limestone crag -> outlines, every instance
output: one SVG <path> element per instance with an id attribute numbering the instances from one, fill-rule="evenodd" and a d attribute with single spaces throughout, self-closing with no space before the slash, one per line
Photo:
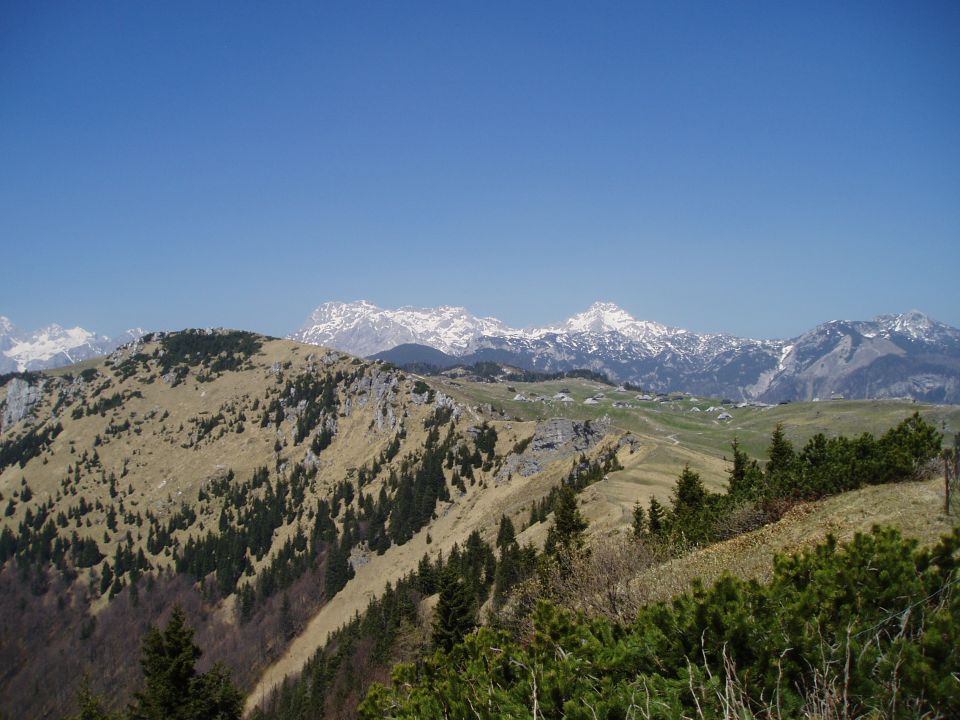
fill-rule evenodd
<path id="1" fill-rule="evenodd" d="M 354 403 L 359 407 L 365 407 L 372 403 L 374 408 L 375 427 L 378 433 L 388 430 L 392 431 L 397 428 L 399 420 L 394 409 L 399 406 L 399 382 L 398 373 L 394 370 L 388 370 L 373 366 L 351 385 L 349 395 L 352 400 L 348 400 L 349 406 L 344 409 L 345 414 L 349 415 Z"/>
<path id="2" fill-rule="evenodd" d="M 553 418 L 539 423 L 529 445 L 521 454 L 510 454 L 496 476 L 496 481 L 501 482 L 515 474 L 526 477 L 539 473 L 551 462 L 590 450 L 606 436 L 610 426 L 607 421 L 579 422 L 562 418 Z"/>
<path id="3" fill-rule="evenodd" d="M 0 425 L 0 432 L 5 431 L 20 422 L 31 417 L 33 410 L 42 399 L 46 380 L 40 380 L 33 382 L 20 378 L 13 378 L 7 384 L 7 395 L 3 404 L 2 421 Z"/>

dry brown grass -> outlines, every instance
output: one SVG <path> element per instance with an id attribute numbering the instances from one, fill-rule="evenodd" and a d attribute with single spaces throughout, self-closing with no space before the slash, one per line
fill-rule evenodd
<path id="1" fill-rule="evenodd" d="M 793 553 L 823 542 L 829 534 L 841 541 L 850 540 L 857 532 L 866 532 L 876 525 L 892 526 L 908 537 L 916 538 L 923 544 L 932 544 L 954 527 L 960 519 L 942 515 L 942 477 L 922 481 L 874 486 L 814 502 L 797 505 L 776 523 L 697 551 L 640 573 L 629 585 L 642 602 L 665 601 L 690 587 L 695 578 L 709 585 L 725 573 L 766 582 L 772 577 L 773 559 L 776 554 Z"/>

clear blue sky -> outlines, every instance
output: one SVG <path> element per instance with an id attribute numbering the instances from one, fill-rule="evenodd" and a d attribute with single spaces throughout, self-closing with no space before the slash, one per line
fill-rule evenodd
<path id="1" fill-rule="evenodd" d="M 285 335 L 322 301 L 366 298 L 384 306 L 458 304 L 519 326 L 557 321 L 599 299 L 616 301 L 638 317 L 698 330 L 766 337 L 793 335 L 831 318 L 863 318 L 915 308 L 957 326 L 960 318 L 960 2 L 694 3 L 497 2 L 48 2 L 5 0 L 0 11 L 0 312 L 27 329 L 55 321 L 108 333 L 137 325 L 152 329 L 221 325 Z"/>

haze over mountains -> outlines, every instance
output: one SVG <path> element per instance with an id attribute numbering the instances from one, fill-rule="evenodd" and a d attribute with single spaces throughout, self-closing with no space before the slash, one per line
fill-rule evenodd
<path id="1" fill-rule="evenodd" d="M 960 403 L 960 330 L 934 320 L 917 311 L 877 317 L 868 321 L 833 320 L 787 340 L 749 339 L 722 333 L 698 333 L 637 319 L 615 304 L 599 302 L 559 324 L 525 329 L 512 328 L 496 318 L 480 318 L 459 307 L 382 309 L 366 301 L 350 303 L 329 302 L 319 306 L 289 339 L 332 347 L 361 356 L 373 356 L 399 364 L 424 363 L 441 368 L 489 360 L 528 369 L 551 372 L 582 368 L 603 372 L 616 381 L 635 383 L 656 391 L 684 390 L 688 392 L 770 402 L 819 399 L 907 397 L 933 402 Z"/>
<path id="2" fill-rule="evenodd" d="M 35 331 L 26 331 L 18 329 L 8 317 L 0 316 L 0 373 L 16 371 L 30 371 L 64 366 L 109 353 L 121 345 L 136 339 L 144 334 L 140 328 L 131 329 L 119 336 L 113 338 L 103 335 L 98 335 L 81 327 L 65 328 L 55 323 Z"/>

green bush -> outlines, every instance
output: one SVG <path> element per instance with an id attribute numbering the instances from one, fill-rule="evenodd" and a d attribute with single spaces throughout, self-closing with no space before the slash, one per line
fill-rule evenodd
<path id="1" fill-rule="evenodd" d="M 542 602 L 536 611 L 533 637 L 522 645 L 498 630 L 482 629 L 448 652 L 438 652 L 420 665 L 397 665 L 391 687 L 374 686 L 360 708 L 363 718 L 530 717 L 559 718 L 691 717 L 722 718 L 732 704 L 746 711 L 741 716 L 800 718 L 817 703 L 833 702 L 841 706 L 837 716 L 906 718 L 960 715 L 960 614 L 960 594 L 956 590 L 960 530 L 931 550 L 920 550 L 893 530 L 876 529 L 841 548 L 832 539 L 808 553 L 778 559 L 770 586 L 725 577 L 709 588 L 699 587 L 669 603 L 645 607 L 634 624 L 624 626 L 575 614 Z"/>

